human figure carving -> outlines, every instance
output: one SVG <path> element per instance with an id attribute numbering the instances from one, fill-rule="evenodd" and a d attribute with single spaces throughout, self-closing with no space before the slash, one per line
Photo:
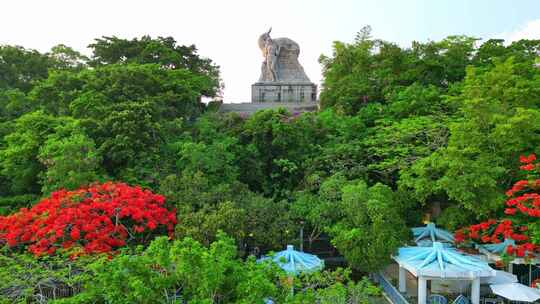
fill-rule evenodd
<path id="1" fill-rule="evenodd" d="M 277 81 L 278 79 L 278 70 L 277 68 L 280 49 L 279 45 L 275 44 L 272 39 L 268 37 L 265 44 L 265 54 L 266 52 L 265 62 L 269 76 L 272 81 Z"/>

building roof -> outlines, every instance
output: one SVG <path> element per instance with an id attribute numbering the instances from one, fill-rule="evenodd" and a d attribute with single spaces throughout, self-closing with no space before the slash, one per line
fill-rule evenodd
<path id="1" fill-rule="evenodd" d="M 474 257 L 459 252 L 454 248 L 449 248 L 444 246 L 439 242 L 434 242 L 431 247 L 403 247 L 399 249 L 398 255 L 394 257 L 397 263 L 417 277 L 443 278 L 462 279 L 472 279 L 480 277 L 490 277 L 495 275 L 495 271 L 486 262 Z"/>

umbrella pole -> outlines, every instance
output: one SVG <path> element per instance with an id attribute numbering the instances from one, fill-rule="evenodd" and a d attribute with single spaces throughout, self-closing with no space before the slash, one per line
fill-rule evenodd
<path id="1" fill-rule="evenodd" d="M 303 251 L 304 240 L 303 231 L 303 223 L 300 230 L 300 251 L 304 252 Z"/>
<path id="2" fill-rule="evenodd" d="M 289 276 L 288 279 L 289 282 L 291 286 L 291 288 L 290 293 L 292 297 L 294 294 L 294 281 L 293 277 Z"/>
<path id="3" fill-rule="evenodd" d="M 530 261 L 529 266 L 529 286 L 531 286 L 532 282 L 532 264 Z"/>

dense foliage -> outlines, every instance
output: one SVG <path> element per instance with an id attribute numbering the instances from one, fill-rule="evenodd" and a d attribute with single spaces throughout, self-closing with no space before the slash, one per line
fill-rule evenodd
<path id="1" fill-rule="evenodd" d="M 289 113 L 282 109 L 260 111 L 250 116 L 219 113 L 202 102 L 203 97 L 219 97 L 222 86 L 218 67 L 209 59 L 199 56 L 195 47 L 179 45 L 170 37 L 124 39 L 116 37 L 101 37 L 89 46 L 92 53 L 88 58 L 65 45 L 58 45 L 46 54 L 16 46 L 0 46 L 0 215 L 0 242 L 4 243 L 2 272 L 53 265 L 47 272 L 35 271 L 37 277 L 72 289 L 85 285 L 83 293 L 64 301 L 97 302 L 142 302 L 183 297 L 195 303 L 253 303 L 272 296 L 284 303 L 366 303 L 370 288 L 366 282 L 334 279 L 329 284 L 294 281 L 295 297 L 289 297 L 290 282 L 279 273 L 256 264 L 248 255 L 283 249 L 286 244 L 299 245 L 302 233 L 307 250 L 343 256 L 354 272 L 363 274 L 383 268 L 394 251 L 410 239 L 408 227 L 430 219 L 449 229 L 469 227 L 461 232 L 478 242 L 497 242 L 509 235 L 519 242 L 512 254 L 520 255 L 537 249 L 540 244 L 534 177 L 525 178 L 523 173 L 534 173 L 535 159 L 523 158 L 520 171 L 519 155 L 540 154 L 540 97 L 539 40 L 521 40 L 510 44 L 493 39 L 480 43 L 475 37 L 451 36 L 440 41 L 414 42 L 409 48 L 371 37 L 366 26 L 351 43 L 335 42 L 332 54 L 320 56 L 324 77 L 320 98 L 321 111 L 309 113 Z M 13 279 L 18 285 L 1 285 L 0 294 L 9 301 L 38 301 L 36 289 L 42 281 L 26 281 L 22 275 Z M 71 256 L 84 252 L 93 265 L 57 266 Z M 75 285 L 70 279 L 76 273 L 85 274 Z M 160 238 L 150 245 L 153 237 L 164 234 L 175 241 Z M 184 278 L 192 273 L 196 286 Z M 26 250 L 40 256 L 30 258 Z M 112 254 L 101 260 L 100 253 Z M 129 275 L 119 269 L 130 269 Z"/>
<path id="2" fill-rule="evenodd" d="M 350 271 L 346 269 L 308 273 L 293 278 L 288 276 L 274 264 L 257 263 L 252 256 L 246 260 L 238 258 L 234 240 L 219 233 L 216 241 L 206 247 L 190 238 L 172 242 L 165 237 L 156 238 L 144 251 L 141 247 L 126 249 L 112 258 L 87 256 L 74 260 L 64 260 L 60 257 L 37 260 L 33 256 L 12 254 L 0 256 L 0 273 L 4 279 L 0 283 L 0 303 L 50 302 L 55 303 L 177 303 L 181 301 L 188 303 L 263 303 L 263 298 L 271 298 L 277 303 L 349 303 L 353 304 L 384 303 L 380 290 L 365 278 L 356 283 L 350 277 Z"/>

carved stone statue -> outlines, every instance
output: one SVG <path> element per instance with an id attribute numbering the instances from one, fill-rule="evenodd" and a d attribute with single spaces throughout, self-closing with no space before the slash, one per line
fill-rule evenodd
<path id="1" fill-rule="evenodd" d="M 317 92 L 317 86 L 310 81 L 299 62 L 300 47 L 296 42 L 288 38 L 271 38 L 270 33 L 272 29 L 259 36 L 258 45 L 262 53 L 264 59 L 261 66 L 261 74 L 258 82 L 252 85 L 252 102 L 258 103 L 265 102 L 292 102 L 296 103 L 301 102 L 316 102 Z"/>
<path id="2" fill-rule="evenodd" d="M 300 47 L 296 42 L 288 38 L 279 38 L 273 39 L 270 37 L 271 27 L 270 30 L 259 37 L 258 42 L 259 48 L 261 49 L 264 59 L 261 69 L 261 75 L 258 82 L 274 82 L 278 81 L 291 82 L 310 82 L 309 78 L 308 78 L 298 60 L 298 57 L 300 53 Z"/>

